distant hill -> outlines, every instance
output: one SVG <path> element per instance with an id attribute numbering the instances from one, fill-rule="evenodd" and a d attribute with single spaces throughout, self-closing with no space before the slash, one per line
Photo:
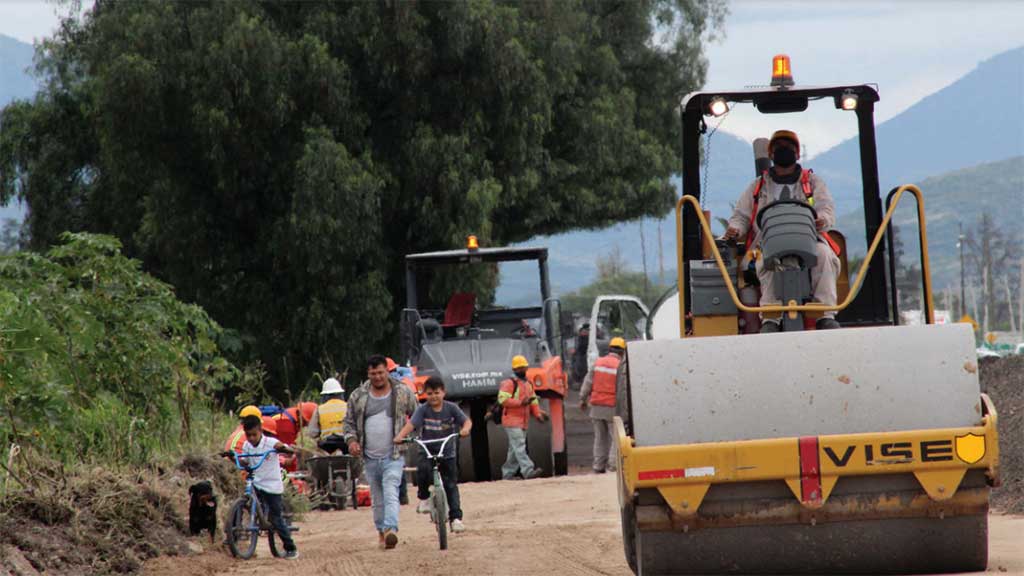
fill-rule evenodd
<path id="1" fill-rule="evenodd" d="M 24 99 L 31 98 L 36 90 L 36 82 L 29 72 L 33 62 L 34 46 L 0 34 L 0 110 L 14 99 Z M 23 219 L 24 209 L 20 206 L 0 206 L 0 223 L 9 218 Z"/>
<path id="2" fill-rule="evenodd" d="M 925 178 L 981 164 L 1024 155 L 1024 46 L 1000 54 L 982 62 L 972 71 L 952 84 L 925 98 L 900 114 L 876 127 L 880 182 L 883 193 L 900 184 L 921 182 Z M 843 212 L 860 204 L 859 152 L 857 138 L 852 138 L 819 155 L 809 164 L 827 179 Z M 880 97 L 885 98 L 884 85 Z"/>
<path id="3" fill-rule="evenodd" d="M 983 164 L 922 180 L 919 185 L 925 197 L 926 220 L 933 285 L 936 291 L 959 281 L 959 252 L 957 248 L 960 222 L 966 231 L 976 226 L 980 215 L 986 212 L 992 216 L 998 228 L 1024 241 L 1024 155 L 1004 160 Z M 916 213 L 912 199 L 903 200 L 894 219 L 898 227 L 906 231 L 903 237 L 907 256 L 911 262 L 917 262 Z M 841 215 L 838 227 L 850 236 L 852 230 L 863 231 L 863 212 L 858 210 Z M 862 245 L 850 252 L 864 253 Z"/>
<path id="4" fill-rule="evenodd" d="M 595 262 L 597 257 L 606 255 L 617 248 L 638 272 L 643 266 L 640 228 L 642 223 L 644 230 L 648 272 L 653 279 L 658 280 L 659 267 L 658 252 L 658 228 L 661 223 L 661 253 L 666 275 L 671 279 L 675 266 L 675 227 L 674 210 L 661 219 L 652 218 L 623 223 L 601 230 L 584 230 L 550 236 L 536 237 L 517 246 L 547 246 L 549 250 L 549 263 L 552 291 L 557 295 L 573 291 L 593 280 L 596 274 Z M 712 135 L 703 205 L 716 217 L 727 217 L 731 212 L 731 206 L 738 194 L 755 177 L 751 143 L 726 132 L 719 131 Z M 526 278 L 502 277 L 496 298 L 498 303 L 513 304 L 526 303 L 532 296 L 537 280 L 532 277 Z M 673 183 L 681 194 L 681 179 L 674 179 Z"/>

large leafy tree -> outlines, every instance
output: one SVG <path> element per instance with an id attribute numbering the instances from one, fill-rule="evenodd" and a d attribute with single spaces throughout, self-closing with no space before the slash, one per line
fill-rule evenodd
<path id="1" fill-rule="evenodd" d="M 701 45 L 718 29 L 725 12 L 723 0 L 379 2 L 175 2 L 98 0 L 83 20 L 66 20 L 58 34 L 41 47 L 37 63 L 45 86 L 33 101 L 11 104 L 0 118 L 0 201 L 17 196 L 29 202 L 28 239 L 37 249 L 49 245 L 65 229 L 115 233 L 129 253 L 248 342 L 247 351 L 279 376 L 306 376 L 326 364 L 355 367 L 369 351 L 388 347 L 402 296 L 403 253 L 457 246 L 469 232 L 494 245 L 665 212 L 673 199 L 668 180 L 678 157 L 678 121 L 673 119 L 680 95 L 702 84 L 706 67 Z"/>

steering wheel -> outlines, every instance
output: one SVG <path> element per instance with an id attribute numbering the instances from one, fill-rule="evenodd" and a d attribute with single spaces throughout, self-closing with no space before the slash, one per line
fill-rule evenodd
<path id="1" fill-rule="evenodd" d="M 756 222 L 758 229 L 763 229 L 762 220 L 764 215 L 768 210 L 768 209 L 776 206 L 785 204 L 802 206 L 810 211 L 815 221 L 818 219 L 817 213 L 813 206 L 803 200 L 798 200 L 788 199 L 786 200 L 778 200 L 769 204 L 758 210 Z"/>

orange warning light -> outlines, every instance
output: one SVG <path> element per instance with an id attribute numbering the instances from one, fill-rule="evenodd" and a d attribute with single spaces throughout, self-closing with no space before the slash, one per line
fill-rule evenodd
<path id="1" fill-rule="evenodd" d="M 474 251 L 479 249 L 478 238 L 474 235 L 467 236 L 467 241 L 466 245 L 468 250 Z"/>
<path id="2" fill-rule="evenodd" d="M 790 58 L 784 54 L 778 54 L 773 57 L 772 73 L 771 86 L 793 86 L 794 82 L 791 71 L 791 65 Z"/>

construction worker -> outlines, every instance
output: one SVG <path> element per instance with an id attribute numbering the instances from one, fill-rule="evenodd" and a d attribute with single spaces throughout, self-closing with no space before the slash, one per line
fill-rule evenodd
<path id="1" fill-rule="evenodd" d="M 347 454 L 347 446 L 343 433 L 343 421 L 348 410 L 348 406 L 344 399 L 344 391 L 339 381 L 334 378 L 328 378 L 323 382 L 320 396 L 321 401 L 310 419 L 307 434 L 317 442 L 318 447 L 329 453 L 339 450 Z"/>
<path id="2" fill-rule="evenodd" d="M 270 417 L 276 428 L 276 438 L 285 444 L 294 445 L 302 428 L 308 425 L 316 409 L 316 404 L 311 402 L 304 402 L 296 406 L 285 409 L 281 412 Z M 288 455 L 280 454 L 281 466 L 288 472 L 296 472 L 298 468 L 298 459 L 296 455 Z"/>
<path id="3" fill-rule="evenodd" d="M 393 549 L 398 543 L 399 499 L 399 486 L 403 482 L 405 461 L 404 456 L 406 445 L 392 443 L 406 424 L 406 418 L 412 415 L 419 404 L 414 393 L 405 385 L 390 377 L 387 371 L 385 357 L 373 354 L 367 361 L 368 380 L 350 394 L 347 413 L 344 418 L 343 431 L 351 456 L 362 456 L 366 477 L 370 485 L 374 522 L 378 532 L 380 548 Z"/>
<path id="4" fill-rule="evenodd" d="M 613 418 L 619 413 L 624 405 L 625 383 L 625 339 L 616 336 L 610 341 L 608 354 L 597 359 L 592 370 L 588 372 L 581 389 L 580 411 L 586 411 L 589 403 L 589 415 L 592 420 L 594 429 L 593 461 L 592 468 L 595 473 L 602 473 L 615 470 L 617 462 Z"/>
<path id="5" fill-rule="evenodd" d="M 760 230 L 756 227 L 757 210 L 779 200 L 804 200 L 813 206 L 817 215 L 815 224 L 820 233 L 817 249 L 817 262 L 811 270 L 811 287 L 814 301 L 828 305 L 835 305 L 837 301 L 836 280 L 840 271 L 838 248 L 826 233 L 835 223 L 834 202 L 823 180 L 809 169 L 804 169 L 798 162 L 800 155 L 800 143 L 796 133 L 789 130 L 777 130 L 770 138 L 768 149 L 773 165 L 746 188 L 737 202 L 724 237 L 728 239 L 746 238 L 747 251 L 760 247 Z M 757 275 L 761 285 L 760 306 L 780 304 L 775 292 L 772 271 L 764 269 L 762 260 L 759 255 L 756 261 Z M 832 329 L 840 327 L 833 312 L 827 312 L 816 322 L 816 329 Z M 766 318 L 762 315 L 761 333 L 779 332 L 779 318 Z"/>
<path id="6" fill-rule="evenodd" d="M 502 478 L 506 480 L 514 479 L 518 471 L 524 479 L 531 479 L 539 476 L 541 472 L 527 454 L 526 437 L 530 414 L 543 423 L 549 416 L 539 407 L 539 400 L 532 385 L 527 378 L 528 361 L 523 355 L 516 355 L 512 360 L 513 377 L 505 380 L 500 384 L 498 401 L 502 408 L 501 423 L 508 437 L 508 449 L 507 458 L 502 468 Z"/>
<path id="7" fill-rule="evenodd" d="M 262 418 L 262 415 L 258 407 L 254 405 L 246 405 L 239 413 L 239 417 L 240 423 L 229 436 L 224 446 L 224 451 L 229 451 L 241 454 L 246 438 L 244 428 L 241 422 L 247 416 L 254 416 Z"/>

